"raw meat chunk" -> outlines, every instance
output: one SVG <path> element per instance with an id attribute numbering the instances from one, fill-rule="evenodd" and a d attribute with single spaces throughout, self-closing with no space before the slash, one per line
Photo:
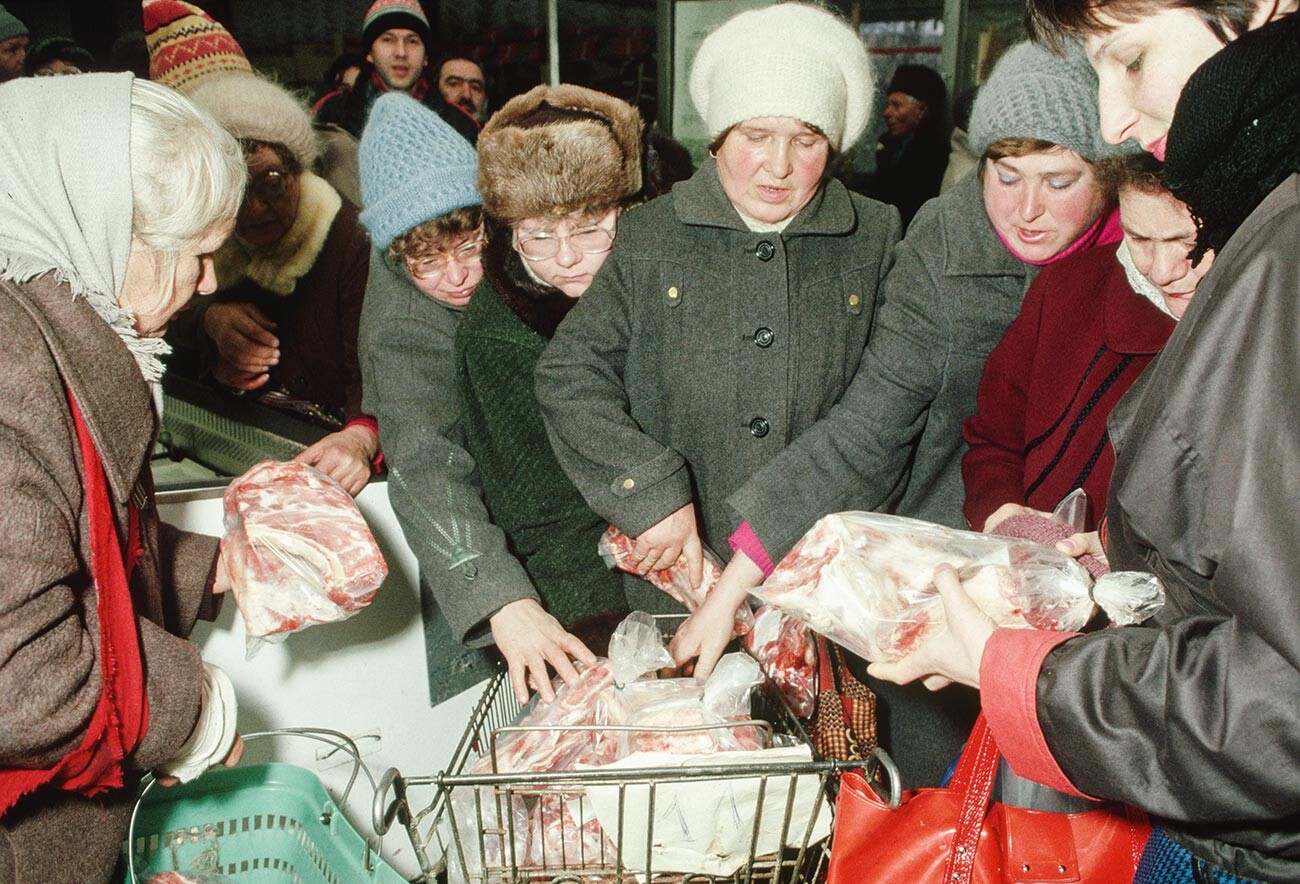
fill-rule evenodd
<path id="1" fill-rule="evenodd" d="M 755 612 L 753 629 L 743 638 L 743 645 L 759 663 L 793 713 L 802 719 L 812 714 L 815 703 L 817 672 L 817 649 L 806 624 L 771 605 L 763 605 Z"/>
<path id="2" fill-rule="evenodd" d="M 262 637 L 292 632 L 310 625 L 344 620 L 368 605 L 386 576 L 388 568 L 355 502 L 338 483 L 311 467 L 300 463 L 263 461 L 229 484 L 223 498 L 226 534 L 220 546 L 231 577 L 236 600 L 250 636 Z"/>

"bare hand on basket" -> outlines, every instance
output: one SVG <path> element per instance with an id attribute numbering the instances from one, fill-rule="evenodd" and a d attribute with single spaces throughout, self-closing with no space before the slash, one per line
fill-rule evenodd
<path id="1" fill-rule="evenodd" d="M 977 606 L 963 587 L 956 571 L 949 565 L 943 564 L 934 571 L 934 583 L 941 597 L 945 614 L 945 625 L 942 630 L 924 642 L 916 651 L 896 662 L 878 662 L 868 665 L 868 675 L 903 685 L 921 678 L 928 689 L 938 690 L 956 682 L 979 689 L 980 685 L 980 666 L 985 646 L 996 627 L 994 621 Z"/>
<path id="2" fill-rule="evenodd" d="M 596 662 L 596 657 L 581 640 L 567 632 L 553 616 L 544 610 L 536 600 L 528 598 L 510 602 L 490 617 L 489 622 L 495 643 L 508 664 L 513 693 L 520 703 L 528 702 L 530 684 L 536 689 L 545 702 L 551 702 L 555 696 L 548 668 L 548 663 L 567 685 L 578 682 L 579 674 L 572 661 L 577 660 L 589 666 Z"/>

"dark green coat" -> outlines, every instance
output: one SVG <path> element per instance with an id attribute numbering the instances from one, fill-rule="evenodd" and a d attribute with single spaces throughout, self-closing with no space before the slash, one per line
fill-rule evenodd
<path id="1" fill-rule="evenodd" d="M 878 287 L 891 265 L 900 227 L 896 210 L 851 193 L 831 180 L 781 233 L 750 232 L 727 198 L 712 160 L 669 194 L 623 214 L 614 249 L 586 294 L 563 322 L 536 368 L 537 395 L 559 461 L 595 511 L 634 537 L 694 498 L 700 508 L 702 538 L 724 557 L 730 554 L 726 539 L 738 524 L 726 498 L 798 435 L 830 412 L 856 371 L 872 322 Z"/>
<path id="2" fill-rule="evenodd" d="M 485 279 L 476 290 L 457 330 L 455 351 L 456 381 L 468 450 L 477 464 L 491 520 L 505 532 L 511 550 L 518 556 L 548 610 L 566 626 L 586 616 L 627 607 L 620 574 L 611 570 L 597 553 L 597 544 L 608 523 L 594 514 L 555 460 L 533 390 L 532 373 L 548 339 L 525 324 Z"/>

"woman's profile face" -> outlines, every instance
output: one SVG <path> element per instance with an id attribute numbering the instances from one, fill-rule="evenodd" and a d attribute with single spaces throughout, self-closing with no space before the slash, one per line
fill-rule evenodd
<path id="1" fill-rule="evenodd" d="M 1121 222 L 1134 266 L 1151 283 L 1159 289 L 1170 312 L 1176 318 L 1181 319 L 1188 306 L 1200 280 L 1209 270 L 1213 260 L 1213 252 L 1207 253 L 1197 265 L 1193 266 L 1187 255 L 1196 242 L 1196 228 L 1187 206 L 1168 192 L 1150 192 L 1127 187 L 1121 189 L 1119 197 Z"/>
<path id="2" fill-rule="evenodd" d="M 1069 247 L 1096 221 L 1106 207 L 1106 201 L 1090 164 L 1075 152 L 1063 147 L 1022 156 L 984 160 L 983 195 L 986 212 L 995 229 L 1018 255 L 1031 262 L 1045 262 Z"/>
<path id="3" fill-rule="evenodd" d="M 208 295 L 216 291 L 217 284 L 212 255 L 232 234 L 234 221 L 211 228 L 183 249 L 173 261 L 133 237 L 119 303 L 123 308 L 131 311 L 135 318 L 135 329 L 141 337 L 162 337 L 176 314 L 185 309 L 194 295 Z"/>
<path id="4" fill-rule="evenodd" d="M 1121 21 L 1102 12 L 1096 17 L 1107 29 L 1085 36 L 1084 43 L 1090 61 L 1097 73 L 1099 82 L 1098 96 L 1102 134 L 1109 143 L 1118 144 L 1132 137 L 1159 160 L 1164 160 L 1166 138 L 1180 94 L 1189 77 L 1206 60 L 1223 48 L 1223 44 L 1196 11 L 1189 7 L 1164 8 L 1134 21 Z"/>
<path id="5" fill-rule="evenodd" d="M 801 121 L 787 117 L 761 117 L 744 121 L 731 129 L 716 154 L 719 176 L 728 199 L 742 214 L 761 222 L 775 224 L 791 218 L 809 202 L 820 187 L 829 157 L 829 142 L 825 136 Z"/>

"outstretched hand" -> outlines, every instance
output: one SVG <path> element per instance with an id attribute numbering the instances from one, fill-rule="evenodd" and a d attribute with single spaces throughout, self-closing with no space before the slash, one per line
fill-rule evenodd
<path id="1" fill-rule="evenodd" d="M 371 464 L 378 450 L 378 436 L 370 428 L 360 424 L 354 424 L 326 436 L 295 456 L 292 460 L 313 466 L 338 482 L 353 497 L 360 493 L 368 482 L 372 474 Z"/>
<path id="2" fill-rule="evenodd" d="M 496 645 L 507 662 L 513 693 L 521 704 L 528 701 L 530 684 L 546 702 L 552 701 L 555 695 L 547 665 L 570 687 L 578 682 L 579 674 L 572 661 L 577 660 L 588 666 L 593 665 L 597 658 L 581 640 L 567 632 L 553 616 L 544 610 L 536 599 L 518 599 L 507 604 L 490 617 L 489 623 Z"/>
<path id="3" fill-rule="evenodd" d="M 979 689 L 980 683 L 980 666 L 985 646 L 996 627 L 995 622 L 976 605 L 964 588 L 954 569 L 950 565 L 942 564 L 934 572 L 934 583 L 939 592 L 945 612 L 945 624 L 942 630 L 927 640 L 914 652 L 896 662 L 877 662 L 869 665 L 867 674 L 883 680 L 905 685 L 920 678 L 929 690 L 938 690 L 953 683 L 959 683 Z"/>
<path id="4" fill-rule="evenodd" d="M 669 651 L 683 674 L 694 674 L 699 682 L 707 679 L 734 634 L 736 612 L 745 601 L 750 591 L 763 581 L 763 571 L 742 551 L 737 550 L 716 584 L 709 592 L 703 604 L 679 627 L 669 645 Z"/>

